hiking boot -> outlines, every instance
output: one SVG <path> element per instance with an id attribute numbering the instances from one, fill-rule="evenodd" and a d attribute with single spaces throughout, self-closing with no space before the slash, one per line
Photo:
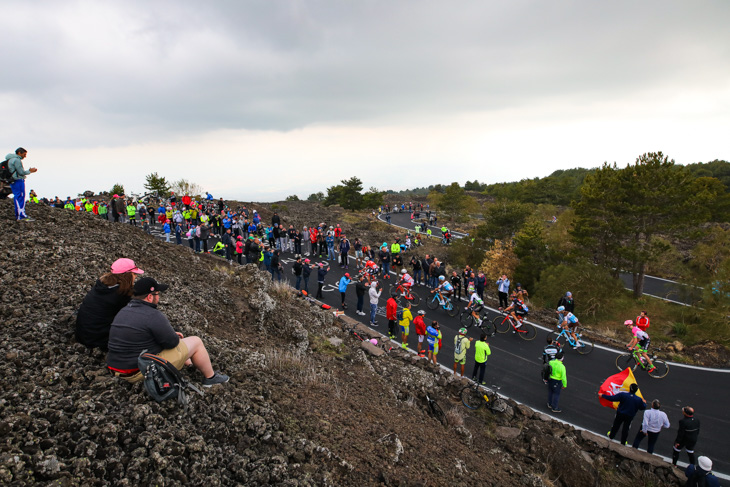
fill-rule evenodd
<path id="1" fill-rule="evenodd" d="M 229 376 L 216 371 L 213 377 L 209 378 L 205 378 L 203 381 L 203 387 L 210 387 L 217 384 L 221 384 L 225 383 L 229 381 Z"/>

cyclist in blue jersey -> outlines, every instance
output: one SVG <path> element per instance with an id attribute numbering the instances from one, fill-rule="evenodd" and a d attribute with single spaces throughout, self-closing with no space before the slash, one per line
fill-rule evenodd
<path id="1" fill-rule="evenodd" d="M 573 341 L 577 343 L 576 331 L 580 324 L 578 319 L 572 312 L 566 311 L 564 306 L 559 306 L 556 312 L 558 315 L 558 328 L 566 328 L 569 333 L 573 339 Z M 575 344 L 572 348 L 578 348 Z"/>
<path id="2" fill-rule="evenodd" d="M 439 297 L 439 302 L 442 306 L 446 304 L 446 299 L 449 299 L 453 295 L 454 289 L 451 283 L 445 280 L 445 276 L 442 275 L 438 278 L 440 283 L 431 293 L 437 292 Z"/>
<path id="3" fill-rule="evenodd" d="M 522 319 L 528 315 L 529 309 L 525 303 L 521 299 L 519 294 L 513 292 L 511 296 L 512 303 L 503 311 L 509 312 L 511 316 L 514 320 L 516 324 L 515 328 L 519 329 L 522 325 Z"/>

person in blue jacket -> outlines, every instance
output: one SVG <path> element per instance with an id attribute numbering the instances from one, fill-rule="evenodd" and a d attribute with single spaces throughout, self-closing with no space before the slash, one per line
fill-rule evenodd
<path id="1" fill-rule="evenodd" d="M 613 425 L 608 434 L 609 438 L 613 440 L 617 434 L 620 426 L 622 426 L 621 437 L 620 441 L 622 445 L 626 444 L 631 423 L 637 412 L 646 409 L 646 401 L 635 393 L 639 390 L 637 383 L 630 384 L 629 392 L 623 392 L 613 395 L 601 394 L 600 396 L 604 399 L 614 402 L 618 401 L 619 403 Z"/>
<path id="2" fill-rule="evenodd" d="M 170 224 L 168 221 L 166 221 L 163 227 L 163 231 L 165 234 L 166 238 L 166 242 L 170 242 L 171 229 Z"/>
<path id="3" fill-rule="evenodd" d="M 353 281 L 351 281 L 349 273 L 345 273 L 345 275 L 340 279 L 339 284 L 339 291 L 341 295 L 341 300 L 342 308 L 344 309 L 348 308 L 345 302 L 346 290 L 347 292 L 347 286 Z"/>
<path id="4" fill-rule="evenodd" d="M 330 269 L 329 265 L 325 268 L 323 262 L 319 262 L 319 268 L 317 273 L 318 285 L 318 290 L 316 295 L 316 299 L 322 299 L 322 289 L 324 284 L 324 280 L 327 273 Z"/>

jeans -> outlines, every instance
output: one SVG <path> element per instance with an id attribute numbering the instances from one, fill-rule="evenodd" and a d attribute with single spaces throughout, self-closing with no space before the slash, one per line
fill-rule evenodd
<path id="1" fill-rule="evenodd" d="M 383 276 L 385 279 L 385 276 L 389 275 L 390 269 L 390 262 L 383 262 L 382 264 L 382 268 Z"/>
<path id="2" fill-rule="evenodd" d="M 375 323 L 377 308 L 378 307 L 377 304 L 370 303 L 370 321 L 371 323 Z"/>
<path id="3" fill-rule="evenodd" d="M 176 238 L 176 241 L 178 245 L 182 245 L 182 235 L 180 232 L 176 232 L 175 234 Z"/>
<path id="4" fill-rule="evenodd" d="M 356 306 L 357 311 L 362 312 L 363 308 L 364 300 L 364 295 L 358 295 L 357 298 L 357 308 Z"/>
<path id="5" fill-rule="evenodd" d="M 647 452 L 653 455 L 655 445 L 659 436 L 659 432 L 648 432 L 645 434 L 640 429 L 637 433 L 632 446 L 637 449 L 638 449 L 644 437 L 648 436 L 648 441 Z"/>
<path id="6" fill-rule="evenodd" d="M 299 274 L 297 277 L 296 275 L 296 279 L 295 288 L 296 290 L 300 290 L 300 286 L 302 278 L 301 274 L 300 276 Z"/>
<path id="7" fill-rule="evenodd" d="M 415 270 L 413 271 L 414 277 L 413 275 L 415 283 L 419 285 L 421 284 L 421 276 L 422 270 L 418 269 L 420 270 Z"/>
<path id="8" fill-rule="evenodd" d="M 335 260 L 335 256 L 334 247 L 328 247 L 327 250 L 327 260 Z"/>
<path id="9" fill-rule="evenodd" d="M 165 234 L 166 238 L 166 242 L 169 243 L 170 241 L 170 233 L 168 232 L 166 233 Z"/>
<path id="10" fill-rule="evenodd" d="M 302 289 L 303 290 L 308 294 L 308 285 L 309 277 L 304 277 L 304 285 Z"/>
<path id="11" fill-rule="evenodd" d="M 25 210 L 25 198 L 26 194 L 25 183 L 25 179 L 19 179 L 11 183 L 11 189 L 14 196 L 14 212 L 16 220 L 21 220 L 27 218 Z"/>
<path id="12" fill-rule="evenodd" d="M 548 379 L 548 403 L 552 409 L 559 409 L 559 400 L 562 389 L 562 381 L 553 379 Z"/>

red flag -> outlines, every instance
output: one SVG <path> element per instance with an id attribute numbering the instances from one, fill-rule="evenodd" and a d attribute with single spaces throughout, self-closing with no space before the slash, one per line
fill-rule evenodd
<path id="1" fill-rule="evenodd" d="M 190 205 L 192 200 L 191 200 L 190 196 L 186 195 L 182 198 L 182 203 L 185 205 Z"/>
<path id="2" fill-rule="evenodd" d="M 620 372 L 607 378 L 601 386 L 599 390 L 599 394 L 614 395 L 620 392 L 628 392 L 630 385 L 636 383 L 635 378 L 631 369 L 627 367 L 627 368 Z M 617 409 L 619 402 L 612 402 L 602 398 L 599 399 L 602 406 Z M 636 395 L 643 398 L 640 391 L 637 390 Z"/>

